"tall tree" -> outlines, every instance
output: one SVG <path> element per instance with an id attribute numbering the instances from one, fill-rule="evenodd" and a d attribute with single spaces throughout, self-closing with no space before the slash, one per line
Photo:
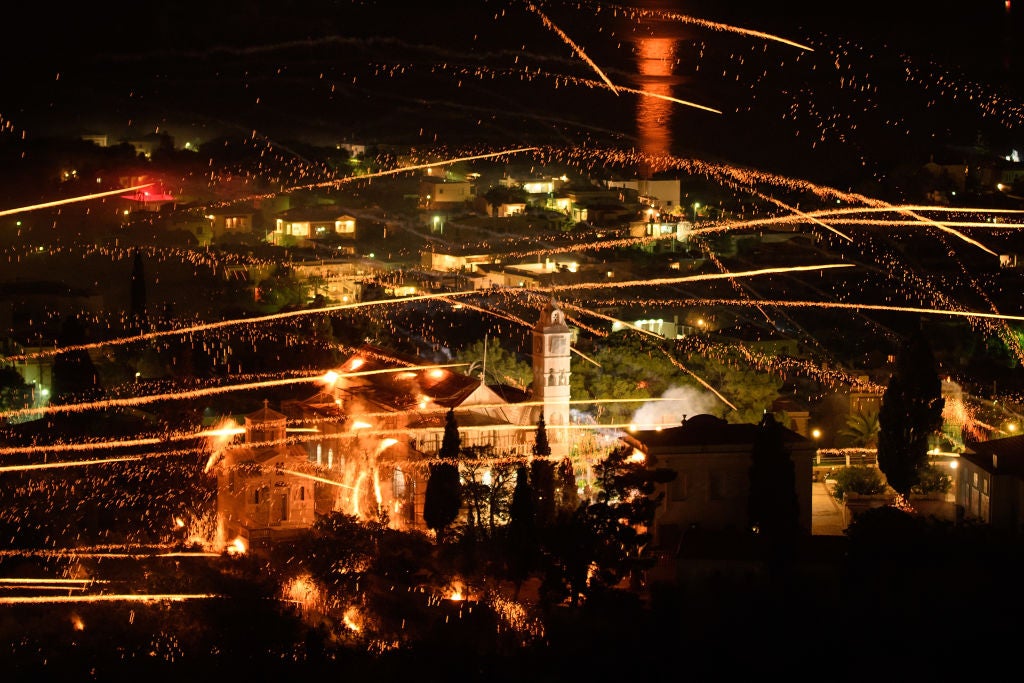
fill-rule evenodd
<path id="1" fill-rule="evenodd" d="M 626 577 L 638 578 L 641 572 L 653 565 L 655 558 L 648 551 L 654 514 L 664 494 L 655 494 L 657 484 L 664 484 L 676 477 L 676 473 L 670 469 L 654 467 L 654 461 L 639 462 L 632 459 L 632 448 L 624 445 L 615 449 L 595 467 L 596 483 L 599 489 L 594 503 L 579 506 L 569 519 L 559 521 L 546 536 L 546 554 L 549 561 L 542 586 L 542 598 L 548 604 L 568 597 L 574 604 L 581 594 L 616 586 Z"/>
<path id="2" fill-rule="evenodd" d="M 577 485 L 574 468 L 571 458 L 565 457 L 559 465 L 557 474 L 558 482 L 557 488 L 558 506 L 560 514 L 573 511 L 579 506 L 579 499 Z"/>
<path id="3" fill-rule="evenodd" d="M 508 536 L 507 571 L 515 586 L 515 592 L 517 598 L 522 583 L 536 564 L 537 549 L 535 493 L 529 481 L 529 470 L 524 464 L 516 469 L 516 481 L 509 509 L 510 520 L 507 529 Z"/>
<path id="4" fill-rule="evenodd" d="M 795 483 L 795 467 L 785 443 L 783 428 L 770 413 L 766 413 L 760 422 L 751 453 L 751 464 L 749 472 L 750 484 L 748 503 L 749 525 L 774 545 L 783 545 L 795 538 L 799 529 L 799 506 Z"/>
<path id="5" fill-rule="evenodd" d="M 920 470 L 927 465 L 928 439 L 941 428 L 944 400 L 941 395 L 941 383 L 932 349 L 922 329 L 918 327 L 908 338 L 898 353 L 894 372 L 883 395 L 879 416 L 878 463 L 890 486 L 906 501 L 911 489 L 920 481 Z"/>
<path id="6" fill-rule="evenodd" d="M 533 451 L 534 458 L 531 462 L 530 480 L 535 494 L 536 517 L 538 525 L 543 526 L 549 525 L 554 521 L 556 507 L 554 465 L 548 458 L 552 452 L 546 434 L 543 411 L 539 417 Z"/>
<path id="7" fill-rule="evenodd" d="M 447 536 L 448 528 L 455 520 L 461 507 L 461 487 L 458 462 L 461 445 L 461 439 L 453 409 L 449 408 L 441 447 L 438 453 L 439 462 L 430 464 L 429 468 L 430 472 L 425 497 L 423 515 L 428 528 L 434 530 L 440 543 L 444 542 Z"/>

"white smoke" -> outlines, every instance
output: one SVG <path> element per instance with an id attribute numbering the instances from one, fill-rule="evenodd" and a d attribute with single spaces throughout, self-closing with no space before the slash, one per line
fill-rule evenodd
<path id="1" fill-rule="evenodd" d="M 684 416 L 691 417 L 698 414 L 712 413 L 719 400 L 713 394 L 688 386 L 672 386 L 662 394 L 661 400 L 644 403 L 634 413 L 631 422 L 639 428 L 662 427 L 680 426 Z"/>

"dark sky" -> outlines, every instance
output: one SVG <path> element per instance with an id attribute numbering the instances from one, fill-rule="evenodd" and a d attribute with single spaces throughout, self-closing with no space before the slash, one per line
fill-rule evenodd
<path id="1" fill-rule="evenodd" d="M 100 2 L 59 7 L 30 2 L 5 12 L 0 43 L 4 66 L 0 118 L 28 136 L 101 129 L 114 135 L 161 129 L 207 138 L 223 132 L 260 131 L 278 137 L 314 137 L 319 141 L 393 134 L 406 140 L 508 143 L 535 134 L 575 144 L 598 137 L 605 143 L 632 145 L 635 99 L 584 86 L 554 86 L 553 74 L 598 81 L 597 73 L 521 1 L 405 3 L 340 0 L 233 0 L 212 2 L 182 1 L 161 3 Z M 915 154 L 932 144 L 965 144 L 982 136 L 1008 147 L 1017 135 L 1021 49 L 1022 0 L 1008 13 L 1003 0 L 822 2 L 684 0 L 627 3 L 775 34 L 816 46 L 813 55 L 750 37 L 663 21 L 654 28 L 629 18 L 614 3 L 548 2 L 537 6 L 618 82 L 632 83 L 635 60 L 629 46 L 634 38 L 663 30 L 682 37 L 673 95 L 723 110 L 721 119 L 679 108 L 672 114 L 679 152 L 719 153 L 743 161 L 821 156 L 830 148 L 848 164 L 880 153 L 894 158 L 904 153 L 886 130 L 911 130 Z M 1002 97 L 996 114 L 978 111 L 978 101 Z M 522 76 L 524 69 L 545 75 Z"/>

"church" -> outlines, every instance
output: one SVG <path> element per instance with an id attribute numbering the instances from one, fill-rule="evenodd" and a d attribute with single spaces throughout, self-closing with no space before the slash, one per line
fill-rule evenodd
<path id="1" fill-rule="evenodd" d="M 326 375 L 324 386 L 315 394 L 302 400 L 283 401 L 280 413 L 265 407 L 246 417 L 246 446 L 229 450 L 218 478 L 218 519 L 225 538 L 240 537 L 247 543 L 269 542 L 295 528 L 308 528 L 318 515 L 339 511 L 367 519 L 386 517 L 397 528 L 425 528 L 422 517 L 429 461 L 439 450 L 448 413 L 452 411 L 458 425 L 463 448 L 480 448 L 497 457 L 527 460 L 532 456 L 536 427 L 543 415 L 553 460 L 560 460 L 570 453 L 570 355 L 572 331 L 553 298 L 545 304 L 532 331 L 532 392 L 505 385 L 487 385 L 484 379 L 463 374 L 450 367 L 423 364 L 423 360 L 367 344 L 357 350 L 342 365 Z"/>

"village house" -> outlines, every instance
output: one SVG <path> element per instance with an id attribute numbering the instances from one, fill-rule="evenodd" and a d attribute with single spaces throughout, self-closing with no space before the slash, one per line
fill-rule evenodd
<path id="1" fill-rule="evenodd" d="M 971 444 L 958 458 L 956 493 L 956 505 L 966 519 L 982 522 L 1004 532 L 1019 533 L 1024 531 L 1024 434 Z"/>
<path id="2" fill-rule="evenodd" d="M 672 469 L 677 476 L 671 481 L 658 487 L 664 498 L 655 515 L 653 527 L 655 546 L 675 550 L 685 533 L 692 529 L 713 532 L 741 532 L 747 529 L 752 453 L 759 426 L 754 424 L 733 424 L 711 415 L 702 414 L 684 419 L 680 425 L 668 428 L 636 431 L 625 435 L 623 441 L 654 462 L 654 466 Z M 812 474 L 816 448 L 811 441 L 785 427 L 781 427 L 785 446 L 794 465 L 795 486 L 799 510 L 799 528 L 809 536 L 811 529 Z"/>
<path id="3" fill-rule="evenodd" d="M 337 206 L 294 207 L 276 215 L 274 229 L 268 236 L 268 241 L 277 246 L 290 246 L 303 247 L 324 244 L 332 246 L 338 253 L 355 254 L 355 241 L 357 237 L 356 218 Z"/>

